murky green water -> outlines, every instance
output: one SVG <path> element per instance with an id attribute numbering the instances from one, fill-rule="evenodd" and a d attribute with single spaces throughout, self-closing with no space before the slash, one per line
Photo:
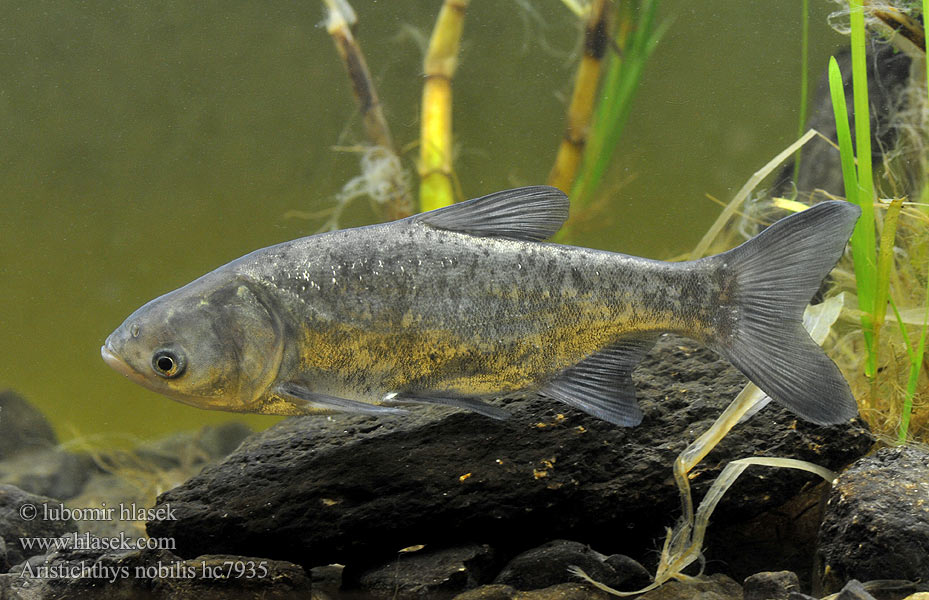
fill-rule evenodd
<path id="1" fill-rule="evenodd" d="M 357 170 L 357 157 L 331 149 L 362 140 L 344 70 L 321 23 L 320 2 L 89 2 L 7 0 L 0 21 L 0 387 L 14 387 L 50 414 L 61 436 L 124 433 L 145 436 L 231 418 L 174 403 L 130 383 L 104 365 L 98 351 L 105 336 L 139 305 L 251 250 L 310 233 L 323 223 L 284 217 L 289 210 L 319 211 Z M 797 137 L 800 0 L 664 0 L 662 15 L 674 20 L 648 68 L 608 188 L 611 192 L 610 221 L 581 241 L 586 245 L 663 259 L 691 248 L 719 211 L 704 195 L 728 199 L 756 169 Z M 467 196 L 546 180 L 563 127 L 564 98 L 570 91 L 578 30 L 558 0 L 532 1 L 539 14 L 530 16 L 513 1 L 473 1 L 467 18 L 463 56 L 455 87 L 455 131 L 459 149 L 457 172 Z M 432 25 L 440 1 L 358 0 L 359 33 L 398 144 L 411 144 L 418 136 L 421 48 L 417 43 Z M 813 0 L 810 64 L 814 79 L 825 69 L 828 54 L 845 42 L 824 25 L 834 5 Z M 363 202 L 345 214 L 344 226 L 366 224 L 376 217 Z M 276 421 L 269 417 L 248 417 L 257 428 Z M 407 155 L 407 166 L 414 169 L 415 149 Z"/>

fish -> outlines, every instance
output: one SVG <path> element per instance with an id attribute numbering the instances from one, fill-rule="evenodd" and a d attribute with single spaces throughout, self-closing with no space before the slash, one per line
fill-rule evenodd
<path id="1" fill-rule="evenodd" d="M 400 414 L 417 405 L 437 404 L 457 407 L 502 420 L 509 412 L 489 400 L 532 394 L 563 403 L 618 426 L 636 426 L 643 420 L 631 374 L 660 334 L 670 332 L 691 338 L 721 355 L 773 399 L 803 419 L 818 424 L 837 424 L 857 415 L 857 405 L 843 374 L 801 326 L 802 312 L 843 253 L 861 209 L 845 201 L 826 201 L 781 219 L 738 247 L 714 256 L 683 262 L 665 262 L 606 251 L 546 242 L 568 219 L 569 199 L 560 191 L 546 185 L 501 191 L 392 222 L 321 233 L 256 250 L 141 306 L 107 337 L 100 351 L 107 364 L 134 382 L 174 400 L 205 409 L 280 415 L 341 413 Z"/>

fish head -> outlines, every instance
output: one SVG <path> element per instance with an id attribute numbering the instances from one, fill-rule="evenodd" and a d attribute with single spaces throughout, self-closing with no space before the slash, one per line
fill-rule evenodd
<path id="1" fill-rule="evenodd" d="M 277 375 L 283 354 L 282 327 L 273 306 L 259 286 L 250 280 L 221 278 L 210 274 L 179 289 L 152 300 L 131 314 L 106 340 L 101 349 L 102 358 L 114 369 L 140 385 L 178 401 L 201 408 L 251 413 Z"/>

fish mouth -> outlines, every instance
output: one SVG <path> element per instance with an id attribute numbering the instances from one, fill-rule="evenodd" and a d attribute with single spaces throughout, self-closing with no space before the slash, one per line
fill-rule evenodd
<path id="1" fill-rule="evenodd" d="M 110 341 L 108 338 L 105 343 L 101 348 L 101 355 L 106 364 L 119 373 L 134 381 L 140 383 L 144 383 L 144 378 L 131 367 L 120 357 L 114 352 L 110 345 Z"/>

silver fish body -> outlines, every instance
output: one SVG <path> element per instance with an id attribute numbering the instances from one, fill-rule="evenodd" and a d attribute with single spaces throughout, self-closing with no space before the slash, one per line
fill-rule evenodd
<path id="1" fill-rule="evenodd" d="M 538 392 L 619 425 L 636 425 L 642 420 L 630 374 L 660 332 L 671 331 L 693 338 L 723 354 L 771 396 L 811 421 L 830 424 L 855 415 L 855 401 L 837 368 L 809 338 L 799 322 L 804 307 L 841 254 L 858 214 L 848 203 L 825 203 L 779 222 L 754 239 L 727 253 L 691 262 L 671 263 L 540 241 L 556 232 L 567 215 L 567 199 L 554 188 L 533 187 L 506 191 L 395 222 L 306 237 L 253 252 L 143 306 L 109 337 L 101 352 L 111 365 L 151 389 L 204 408 L 283 414 L 339 411 L 396 412 L 396 405 L 416 402 L 450 404 L 502 418 L 504 412 L 482 401 L 511 393 Z"/>

